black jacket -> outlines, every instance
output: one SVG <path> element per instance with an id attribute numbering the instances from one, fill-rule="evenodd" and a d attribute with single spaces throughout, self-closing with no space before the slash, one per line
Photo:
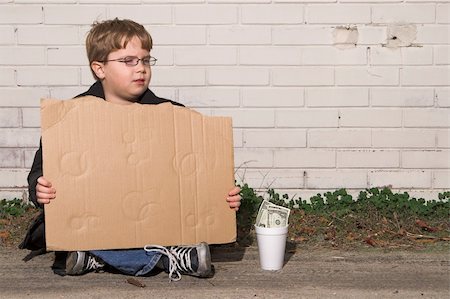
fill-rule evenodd
<path id="1" fill-rule="evenodd" d="M 42 162 L 42 142 L 40 142 L 39 148 L 36 153 L 34 159 L 32 167 L 27 179 L 29 187 L 28 186 L 30 200 L 38 207 L 43 207 L 37 201 L 36 193 L 36 189 L 37 179 L 43 175 Z M 168 102 L 178 106 L 183 106 L 182 104 L 166 99 L 158 97 L 151 91 L 147 89 L 138 100 L 137 103 L 144 104 L 158 104 Z M 76 96 L 75 98 L 89 95 L 94 96 L 105 99 L 103 88 L 100 82 L 97 81 L 85 92 Z"/>

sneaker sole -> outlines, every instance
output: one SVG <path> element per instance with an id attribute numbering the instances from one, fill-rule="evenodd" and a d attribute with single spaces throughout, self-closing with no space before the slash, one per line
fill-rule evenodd
<path id="1" fill-rule="evenodd" d="M 211 264 L 211 258 L 209 246 L 206 242 L 201 242 L 197 248 L 197 252 L 198 258 L 199 256 L 203 256 L 206 258 L 202 259 L 202 263 L 200 263 L 200 259 L 199 259 L 199 263 L 197 271 L 196 276 L 204 278 L 210 278 L 214 276 L 215 270 L 213 266 Z"/>
<path id="2" fill-rule="evenodd" d="M 85 256 L 86 252 L 72 252 L 67 256 L 66 263 L 66 274 L 69 275 L 79 275 L 83 274 L 83 268 Z"/>

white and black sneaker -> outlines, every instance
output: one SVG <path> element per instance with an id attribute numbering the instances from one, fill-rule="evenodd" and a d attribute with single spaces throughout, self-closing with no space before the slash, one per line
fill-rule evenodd
<path id="1" fill-rule="evenodd" d="M 74 251 L 68 253 L 66 260 L 66 275 L 81 275 L 90 272 L 94 271 L 98 271 L 104 268 L 105 264 L 99 259 L 95 257 L 88 252 L 82 251 Z"/>
<path id="2" fill-rule="evenodd" d="M 158 252 L 164 255 L 161 258 L 163 268 L 169 275 L 169 281 L 176 281 L 180 280 L 182 274 L 204 278 L 209 278 L 214 276 L 214 268 L 211 264 L 211 257 L 209 247 L 207 243 L 203 242 L 196 245 L 190 246 L 174 246 L 166 247 L 155 245 L 146 245 L 143 250 L 150 252 Z"/>

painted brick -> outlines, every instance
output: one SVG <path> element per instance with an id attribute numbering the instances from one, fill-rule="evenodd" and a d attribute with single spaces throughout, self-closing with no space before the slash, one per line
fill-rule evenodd
<path id="1" fill-rule="evenodd" d="M 336 129 L 330 130 L 316 129 L 312 129 L 308 131 L 307 144 L 308 142 L 308 147 L 314 148 L 316 147 L 325 148 L 350 148 L 371 147 L 371 129 Z"/>
<path id="2" fill-rule="evenodd" d="M 151 85 L 154 86 L 197 86 L 205 84 L 205 70 L 196 68 L 182 68 L 160 68 L 152 74 L 152 78 Z"/>
<path id="3" fill-rule="evenodd" d="M 249 128 L 262 128 L 260 127 L 269 128 L 274 128 L 274 114 L 273 110 L 269 109 L 219 109 L 213 111 L 213 116 L 227 116 L 232 117 L 233 123 L 233 128 L 242 128 L 240 127 Z"/>
<path id="4" fill-rule="evenodd" d="M 368 106 L 369 102 L 369 93 L 367 88 L 361 88 L 355 87 L 357 88 L 306 88 L 306 101 L 308 107 L 355 107 Z"/>
<path id="5" fill-rule="evenodd" d="M 272 33 L 273 43 L 277 45 L 329 45 L 333 44 L 332 33 L 333 29 L 331 27 L 309 26 L 297 26 L 293 27 L 289 26 L 279 26 L 272 28 Z"/>
<path id="6" fill-rule="evenodd" d="M 305 65 L 367 65 L 367 52 L 366 48 L 361 47 L 348 49 L 340 49 L 332 47 L 306 47 L 302 49 L 302 64 Z"/>
<path id="7" fill-rule="evenodd" d="M 208 0 L 208 3 L 269 3 L 272 1 L 270 0 Z"/>
<path id="8" fill-rule="evenodd" d="M 234 151 L 234 163 L 235 167 L 239 168 L 243 167 L 247 168 L 264 167 L 272 167 L 274 162 L 273 153 L 272 149 L 263 149 L 241 148 L 236 148 Z"/>
<path id="9" fill-rule="evenodd" d="M 61 65 L 66 66 L 68 65 L 85 66 L 89 65 L 89 62 L 86 53 L 85 47 L 79 46 L 71 46 L 67 47 L 52 47 L 47 49 L 47 53 L 48 65 Z"/>
<path id="10" fill-rule="evenodd" d="M 449 44 L 450 42 L 449 30 L 447 25 L 425 25 L 417 27 L 417 32 L 416 43 L 421 44 Z"/>
<path id="11" fill-rule="evenodd" d="M 184 104 L 189 107 L 238 107 L 240 103 L 239 93 L 239 89 L 229 88 L 208 88 L 203 87 L 199 88 L 182 88 L 178 90 L 179 98 Z"/>
<path id="12" fill-rule="evenodd" d="M 50 92 L 50 97 L 56 99 L 70 99 L 81 93 L 85 92 L 88 88 L 87 86 L 79 86 L 75 87 L 51 87 Z"/>
<path id="13" fill-rule="evenodd" d="M 338 110 L 318 109 L 280 109 L 275 112 L 276 118 L 276 127 L 302 127 L 309 128 L 332 127 L 338 127 Z"/>
<path id="14" fill-rule="evenodd" d="M 270 5 L 245 5 L 241 7 L 241 20 L 243 24 L 301 24 L 303 21 L 303 6 L 299 5 L 283 4 L 274 4 Z"/>
<path id="15" fill-rule="evenodd" d="M 38 0 L 15 0 L 10 2 L 19 3 L 43 3 L 43 2 L 51 4 L 49 3 L 53 3 L 72 3 L 73 4 L 77 2 L 77 0 L 44 0 L 46 1 Z"/>
<path id="16" fill-rule="evenodd" d="M 450 146 L 450 130 L 446 129 L 448 130 L 441 130 L 437 131 L 437 147 L 440 148 L 449 148 Z"/>
<path id="17" fill-rule="evenodd" d="M 40 129 L 6 129 L 0 128 L 0 147 L 34 147 L 39 145 L 40 133 Z"/>
<path id="18" fill-rule="evenodd" d="M 433 51 L 432 47 L 420 47 L 394 48 L 380 47 L 378 48 L 371 48 L 370 55 L 370 63 L 374 65 L 431 65 L 433 62 Z"/>
<path id="19" fill-rule="evenodd" d="M 140 5 L 137 7 L 134 5 L 118 5 L 116 6 L 108 6 L 108 17 L 111 18 L 117 17 L 121 19 L 131 19 L 139 23 L 144 25 L 153 24 L 172 24 L 172 10 L 171 6 L 145 5 Z"/>
<path id="20" fill-rule="evenodd" d="M 174 51 L 172 47 L 168 47 L 164 46 L 154 45 L 153 49 L 151 51 L 151 56 L 153 56 L 158 59 L 156 68 L 160 66 L 170 66 L 174 65 Z"/>
<path id="21" fill-rule="evenodd" d="M 450 46 L 435 46 L 434 49 L 434 63 L 438 65 L 446 65 L 450 64 Z"/>
<path id="22" fill-rule="evenodd" d="M 369 181 L 369 188 L 376 187 L 393 186 L 390 188 L 410 188 L 414 189 L 423 188 L 430 188 L 432 180 L 431 176 L 431 172 L 427 171 L 381 171 L 370 171 L 368 175 Z"/>
<path id="23" fill-rule="evenodd" d="M 191 5 L 187 6 L 179 6 L 175 8 L 175 23 L 180 24 L 207 24 L 211 25 L 224 24 L 233 24 L 237 23 L 238 19 L 238 12 L 236 6 L 220 5 L 215 6 L 213 5 Z"/>
<path id="24" fill-rule="evenodd" d="M 15 43 L 15 38 L 14 27 L 12 26 L 0 26 L 0 45 L 4 45 L 13 44 Z"/>
<path id="25" fill-rule="evenodd" d="M 336 84 L 346 86 L 344 85 L 352 86 L 367 85 L 371 86 L 384 85 L 397 85 L 399 82 L 399 72 L 398 68 L 390 67 L 352 67 L 344 68 L 340 67 L 335 69 Z"/>
<path id="26" fill-rule="evenodd" d="M 247 88 L 242 90 L 242 103 L 244 107 L 299 107 L 304 105 L 304 100 L 303 89 L 297 88 L 275 88 L 271 87 L 269 88 Z"/>
<path id="27" fill-rule="evenodd" d="M 234 147 L 237 148 L 237 147 L 242 148 L 243 146 L 243 130 L 238 130 L 234 129 L 233 132 L 233 139 Z"/>
<path id="28" fill-rule="evenodd" d="M 426 23 L 435 23 L 435 4 L 396 4 L 394 5 L 390 4 L 388 5 L 376 5 L 372 6 L 372 23 L 402 23 L 406 24 L 417 23 L 421 24 Z"/>
<path id="29" fill-rule="evenodd" d="M 272 2 L 279 3 L 292 3 L 290 2 L 299 3 L 321 3 L 332 2 L 336 2 L 336 0 L 275 0 Z"/>
<path id="30" fill-rule="evenodd" d="M 206 27 L 202 26 L 184 26 L 180 27 L 174 26 L 146 26 L 146 28 L 151 35 L 153 40 L 155 44 L 162 45 L 195 45 L 206 44 Z"/>
<path id="31" fill-rule="evenodd" d="M 433 148 L 435 145 L 436 134 L 433 130 L 415 129 L 404 129 L 400 130 L 372 130 L 372 143 L 373 147 L 378 148 Z"/>
<path id="32" fill-rule="evenodd" d="M 371 23 L 371 7 L 367 5 L 352 5 L 330 4 L 322 4 L 318 5 L 308 5 L 306 13 L 306 22 L 310 24 L 346 24 Z"/>
<path id="33" fill-rule="evenodd" d="M 119 0 L 79 0 L 79 3 L 84 4 L 88 4 L 95 3 L 93 4 L 100 3 L 108 3 L 106 4 L 113 3 L 123 3 L 123 1 Z M 139 3 L 142 1 L 138 0 L 130 0 L 126 2 L 129 3 Z"/>
<path id="34" fill-rule="evenodd" d="M 296 168 L 300 167 L 305 168 L 324 168 L 335 167 L 336 163 L 336 156 L 334 150 L 322 150 L 308 149 L 282 149 L 274 151 L 274 166 L 277 167 Z"/>
<path id="35" fill-rule="evenodd" d="M 23 152 L 17 149 L 1 148 L 0 149 L 0 168 L 18 168 L 23 167 L 22 163 L 23 163 Z"/>
<path id="36" fill-rule="evenodd" d="M 450 81 L 449 67 L 440 66 L 442 67 L 403 67 L 401 74 L 401 81 L 403 85 L 411 86 L 415 85 L 422 86 L 432 86 L 447 85 Z"/>
<path id="37" fill-rule="evenodd" d="M 41 123 L 40 114 L 40 108 L 23 108 L 22 111 L 22 123 L 23 127 L 40 128 Z"/>
<path id="38" fill-rule="evenodd" d="M 237 65 L 237 49 L 234 47 L 212 47 L 196 46 L 194 47 L 186 47 L 176 48 L 174 52 L 175 56 L 175 64 L 180 65 Z"/>
<path id="39" fill-rule="evenodd" d="M 15 85 L 15 70 L 11 68 L 0 68 L 0 86 L 11 86 Z"/>
<path id="40" fill-rule="evenodd" d="M 49 96 L 49 91 L 45 88 L 0 88 L 0 107 L 39 107 L 40 103 L 40 98 L 47 97 Z"/>
<path id="41" fill-rule="evenodd" d="M 399 151 L 370 150 L 346 150 L 344 151 L 337 151 L 337 167 L 340 168 L 398 168 L 400 165 L 400 155 Z"/>
<path id="42" fill-rule="evenodd" d="M 269 72 L 267 69 L 255 68 L 247 68 L 239 67 L 241 68 L 234 67 L 236 68 L 210 68 L 208 71 L 208 83 L 211 85 L 269 85 Z"/>
<path id="43" fill-rule="evenodd" d="M 435 90 L 437 102 L 437 105 L 440 107 L 450 107 L 450 88 L 439 88 Z"/>
<path id="44" fill-rule="evenodd" d="M 439 23 L 446 23 L 446 24 L 450 23 L 450 4 L 446 3 L 448 4 L 437 4 L 436 7 L 436 22 Z"/>
<path id="45" fill-rule="evenodd" d="M 32 86 L 37 85 L 37 86 L 60 85 L 77 85 L 79 82 L 79 71 L 77 68 L 65 67 L 24 67 L 17 69 L 17 81 L 18 85 L 23 86 Z"/>
<path id="46" fill-rule="evenodd" d="M 208 0 L 208 3 L 269 3 L 272 1 L 268 0 Z"/>
<path id="47" fill-rule="evenodd" d="M 334 72 L 333 68 L 329 67 L 302 67 L 298 68 L 294 68 L 274 69 L 272 73 L 273 79 L 273 85 L 278 86 L 325 86 L 334 84 Z"/>
<path id="48" fill-rule="evenodd" d="M 39 5 L 2 5 L 0 12 L 0 24 L 37 24 L 42 23 L 43 18 L 42 7 Z"/>
<path id="49" fill-rule="evenodd" d="M 450 109 L 446 108 L 433 109 L 409 109 L 404 111 L 404 126 L 407 127 L 450 127 L 450 119 L 449 117 L 450 113 Z"/>
<path id="50" fill-rule="evenodd" d="M 366 188 L 368 183 L 367 180 L 367 172 L 360 170 L 324 170 L 320 171 L 316 170 L 309 170 L 305 179 L 307 189 L 308 188 L 320 188 L 325 185 L 329 188 L 335 189 L 344 188 Z"/>
<path id="51" fill-rule="evenodd" d="M 8 128 L 19 127 L 20 125 L 20 113 L 19 109 L 15 108 L 0 108 L 0 127 L 4 128 Z"/>
<path id="52" fill-rule="evenodd" d="M 371 26 L 367 25 L 365 26 L 358 26 L 358 45 L 378 45 L 386 42 L 387 34 L 387 27 L 385 26 Z"/>
<path id="53" fill-rule="evenodd" d="M 7 188 L 16 187 L 26 187 L 28 186 L 27 179 L 26 180 L 29 170 L 27 169 L 0 169 L 0 187 L 9 187 Z"/>
<path id="54" fill-rule="evenodd" d="M 302 52 L 300 48 L 280 46 L 252 46 L 248 47 L 239 47 L 239 61 L 241 65 L 300 65 Z"/>
<path id="55" fill-rule="evenodd" d="M 88 86 L 92 85 L 95 81 L 95 80 L 92 74 L 90 67 L 86 66 L 80 68 L 81 76 L 81 84 L 87 86 Z M 153 80 L 153 76 L 152 74 L 152 78 Z"/>
<path id="56" fill-rule="evenodd" d="M 402 123 L 402 110 L 396 109 L 380 109 L 370 108 L 362 109 L 358 108 L 356 109 L 344 109 L 340 110 L 340 121 L 339 123 L 341 127 L 401 127 Z"/>
<path id="57" fill-rule="evenodd" d="M 433 89 L 427 88 L 395 88 L 372 88 L 370 92 L 371 96 L 371 105 L 376 107 L 377 106 L 384 106 L 417 107 L 425 107 L 434 105 L 434 94 Z"/>
<path id="58" fill-rule="evenodd" d="M 204 0 L 165 0 L 167 1 L 161 0 L 142 0 L 143 3 L 178 3 L 182 4 L 197 3 L 202 3 L 206 1 Z"/>
<path id="59" fill-rule="evenodd" d="M 253 45 L 269 44 L 271 41 L 271 31 L 269 26 L 215 26 L 209 28 L 208 39 L 211 44 L 229 44 L 246 45 L 250 44 Z"/>
<path id="60" fill-rule="evenodd" d="M 448 171 L 435 171 L 433 174 L 433 188 L 440 188 L 447 189 L 447 191 L 450 187 L 450 172 Z"/>
<path id="61" fill-rule="evenodd" d="M 450 150 L 439 150 L 437 151 L 404 151 L 402 154 L 402 164 L 403 168 L 414 168 L 425 169 L 430 168 L 434 169 L 445 168 L 450 168 Z"/>
<path id="62" fill-rule="evenodd" d="M 78 44 L 78 28 L 71 26 L 19 26 L 17 30 L 18 40 L 18 44 L 43 45 L 71 45 Z"/>
<path id="63" fill-rule="evenodd" d="M 285 169 L 281 170 L 277 169 L 241 169 L 236 172 L 236 176 L 240 182 L 244 182 L 253 187 L 254 188 L 261 188 L 265 189 L 270 188 L 274 188 L 275 185 L 278 191 L 279 188 L 298 188 L 303 187 L 304 183 L 303 176 L 303 171 L 299 169 Z"/>
<path id="64" fill-rule="evenodd" d="M 245 130 L 243 138 L 245 147 L 271 147 L 275 148 L 284 147 L 306 147 L 306 130 L 269 130 L 265 129 L 263 130 Z"/>
<path id="65" fill-rule="evenodd" d="M 24 166 L 29 169 L 30 169 L 33 163 L 34 158 L 37 150 L 37 148 L 33 149 L 25 149 L 24 152 L 25 159 L 24 160 Z"/>
<path id="66" fill-rule="evenodd" d="M 86 24 L 91 24 L 95 21 L 101 21 L 106 19 L 106 8 L 101 6 L 90 6 L 64 5 L 57 5 L 53 6 L 44 6 L 45 22 L 47 24 L 73 24 L 77 25 Z"/>
<path id="67" fill-rule="evenodd" d="M 45 47 L 5 47 L 0 49 L 0 65 L 41 65 L 46 63 L 45 52 Z"/>

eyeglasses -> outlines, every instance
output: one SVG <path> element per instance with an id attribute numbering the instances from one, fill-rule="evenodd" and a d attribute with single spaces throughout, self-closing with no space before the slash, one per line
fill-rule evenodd
<path id="1" fill-rule="evenodd" d="M 141 60 L 145 67 L 146 66 L 152 66 L 156 64 L 157 60 L 156 58 L 150 56 L 148 57 L 140 58 L 132 56 L 127 56 L 127 57 L 115 59 L 100 61 L 102 62 L 106 62 L 115 61 L 119 62 L 124 63 L 128 66 L 136 66 Z"/>

